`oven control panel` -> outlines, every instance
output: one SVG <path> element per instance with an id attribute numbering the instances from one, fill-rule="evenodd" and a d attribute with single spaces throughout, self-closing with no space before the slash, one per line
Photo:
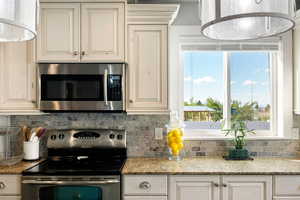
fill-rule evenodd
<path id="1" fill-rule="evenodd" d="M 47 147 L 50 148 L 111 148 L 126 148 L 126 130 L 102 129 L 94 129 L 82 130 L 68 129 L 66 130 L 54 130 L 48 131 L 48 136 Z"/>

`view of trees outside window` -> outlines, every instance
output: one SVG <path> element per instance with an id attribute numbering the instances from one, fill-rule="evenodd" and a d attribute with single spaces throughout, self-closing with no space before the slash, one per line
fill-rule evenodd
<path id="1" fill-rule="evenodd" d="M 225 53 L 220 51 L 203 52 L 199 51 L 191 52 L 186 51 L 184 55 L 184 115 L 185 121 L 189 128 L 202 129 L 221 129 L 223 117 L 224 87 L 224 59 Z M 263 52 L 230 52 L 228 56 L 230 68 L 230 77 L 229 77 L 231 88 L 231 119 L 237 119 L 247 121 L 248 128 L 259 130 L 270 130 L 271 88 L 270 72 L 269 53 Z"/>

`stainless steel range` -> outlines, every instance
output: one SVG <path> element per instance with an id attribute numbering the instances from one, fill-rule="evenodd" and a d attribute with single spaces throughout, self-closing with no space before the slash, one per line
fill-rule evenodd
<path id="1" fill-rule="evenodd" d="M 48 148 L 48 159 L 45 161 L 23 172 L 22 185 L 22 199 L 25 200 L 121 200 L 121 171 L 126 159 L 126 132 L 122 130 L 93 130 L 56 130 L 50 131 L 47 144 Z"/>

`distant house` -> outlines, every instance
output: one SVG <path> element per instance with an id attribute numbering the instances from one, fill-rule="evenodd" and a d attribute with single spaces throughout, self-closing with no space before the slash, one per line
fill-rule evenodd
<path id="1" fill-rule="evenodd" d="M 184 115 L 185 121 L 211 121 L 211 115 L 214 110 L 206 106 L 184 106 Z"/>

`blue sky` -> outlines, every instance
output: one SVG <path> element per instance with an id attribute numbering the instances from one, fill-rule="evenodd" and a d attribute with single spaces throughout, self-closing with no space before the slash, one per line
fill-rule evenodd
<path id="1" fill-rule="evenodd" d="M 268 53 L 264 52 L 231 52 L 230 56 L 231 76 L 231 93 L 232 99 L 240 101 L 244 103 L 253 101 L 257 101 L 261 107 L 270 104 L 270 91 L 269 62 Z M 210 52 L 184 52 L 184 69 L 185 73 L 184 80 L 185 84 L 184 91 L 184 98 L 186 102 L 192 97 L 197 100 L 201 100 L 204 104 L 208 96 L 223 102 L 223 53 L 221 52 L 214 51 Z"/>

